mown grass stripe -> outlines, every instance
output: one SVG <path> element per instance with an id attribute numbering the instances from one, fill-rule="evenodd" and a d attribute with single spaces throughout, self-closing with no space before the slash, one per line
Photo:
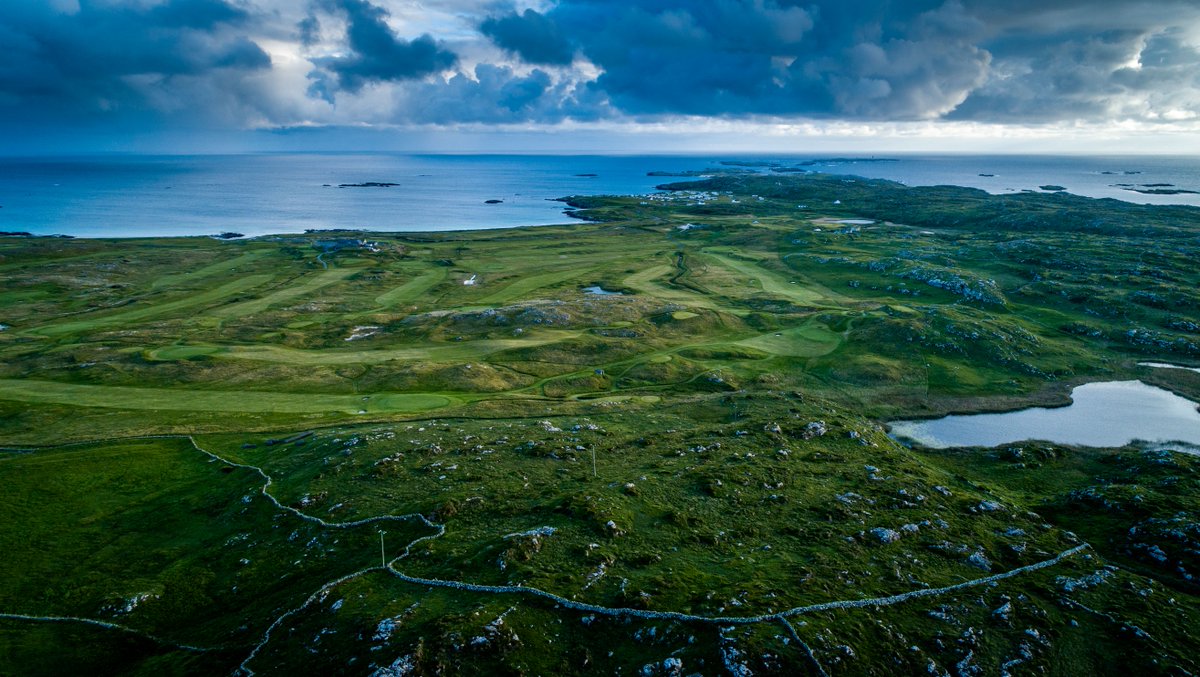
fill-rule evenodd
<path id="1" fill-rule="evenodd" d="M 174 301 L 133 307 L 132 309 L 99 317 L 40 327 L 30 330 L 30 333 L 46 336 L 56 336 L 74 333 L 81 333 L 110 326 L 130 323 L 203 305 L 247 291 L 270 281 L 274 276 L 267 274 L 242 277 L 208 291 L 196 293 Z"/>
<path id="2" fill-rule="evenodd" d="M 380 393 L 368 395 L 354 395 L 249 391 L 222 391 L 74 384 L 32 379 L 0 379 L 0 399 L 32 403 L 134 410 L 195 411 L 248 413 L 317 413 L 338 412 L 399 413 L 423 411 L 448 406 L 452 400 L 442 395 L 419 393 Z"/>
<path id="3" fill-rule="evenodd" d="M 340 282 L 356 272 L 354 269 L 341 268 L 324 271 L 304 278 L 265 296 L 221 307 L 212 311 L 212 315 L 225 319 L 243 317 L 261 312 L 274 305 L 285 302 L 310 294 L 324 287 Z"/>

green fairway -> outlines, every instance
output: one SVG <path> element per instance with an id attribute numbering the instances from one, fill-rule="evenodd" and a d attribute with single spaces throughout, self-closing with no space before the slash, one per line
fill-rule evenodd
<path id="1" fill-rule="evenodd" d="M 354 413 L 398 413 L 431 410 L 449 405 L 451 401 L 446 396 L 427 394 L 410 394 L 332 395 L 246 391 L 220 391 L 85 385 L 34 380 L 0 379 L 0 399 L 32 403 L 45 403 L 89 407 L 137 410 L 286 413 L 314 413 L 331 412 Z"/>
<path id="2" fill-rule="evenodd" d="M 661 279 L 674 273 L 675 269 L 669 265 L 655 265 L 623 278 L 622 285 L 648 296 L 695 307 L 714 309 L 719 307 L 714 300 L 702 294 L 687 289 L 664 284 Z"/>
<path id="3" fill-rule="evenodd" d="M 264 284 L 271 280 L 273 276 L 264 274 L 241 277 L 218 287 L 204 292 L 194 293 L 181 299 L 148 305 L 84 320 L 77 320 L 35 328 L 31 333 L 49 336 L 88 332 L 132 323 L 210 304 L 234 295 L 242 293 Z"/>
<path id="4" fill-rule="evenodd" d="M 262 248 L 254 251 L 245 252 L 234 258 L 220 261 L 194 270 L 160 277 L 153 282 L 152 288 L 167 288 L 183 285 L 220 274 L 226 274 L 239 268 L 251 264 L 269 254 L 269 249 Z"/>
<path id="5" fill-rule="evenodd" d="M 543 288 L 581 277 L 589 273 L 592 269 L 585 267 L 562 271 L 555 271 L 531 275 L 520 279 L 480 299 L 480 304 L 496 305 L 508 303 L 525 298 L 530 294 Z"/>
<path id="6" fill-rule="evenodd" d="M 801 305 L 816 305 L 829 302 L 821 294 L 807 288 L 794 280 L 785 279 L 782 275 L 770 271 L 755 263 L 716 253 L 708 249 L 705 255 L 749 278 L 764 293 L 784 298 Z"/>
<path id="7" fill-rule="evenodd" d="M 410 303 L 420 298 L 435 286 L 445 280 L 448 274 L 447 269 L 438 267 L 424 272 L 403 284 L 375 297 L 375 304 L 382 309 L 386 309 L 402 303 Z"/>
<path id="8" fill-rule="evenodd" d="M 791 357 L 813 357 L 826 355 L 836 350 L 842 344 L 842 337 L 821 324 L 810 323 L 797 327 L 783 330 L 740 341 L 736 344 L 764 351 L 775 355 Z"/>
<path id="9" fill-rule="evenodd" d="M 380 349 L 351 351 L 334 349 L 320 350 L 302 350 L 270 345 L 250 346 L 171 346 L 150 351 L 152 359 L 165 360 L 190 359 L 197 356 L 212 356 L 221 358 L 301 365 L 375 364 L 394 361 L 464 361 L 479 360 L 499 351 L 535 347 L 580 336 L 580 332 L 545 330 L 527 337 L 516 339 L 484 339 L 467 342 L 394 349 Z"/>
<path id="10" fill-rule="evenodd" d="M 345 268 L 326 270 L 310 274 L 298 281 L 293 280 L 286 286 L 262 297 L 234 304 L 223 306 L 212 311 L 211 314 L 222 319 L 242 317 L 259 313 L 274 305 L 307 297 L 323 288 L 337 283 L 355 273 L 354 269 Z"/>

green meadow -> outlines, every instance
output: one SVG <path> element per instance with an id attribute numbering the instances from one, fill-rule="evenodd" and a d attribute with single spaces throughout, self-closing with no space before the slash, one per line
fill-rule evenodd
<path id="1" fill-rule="evenodd" d="M 577 224 L 449 233 L 324 232 L 237 240 L 0 237 L 0 674 L 639 674 L 1196 674 L 1200 664 L 1200 458 L 1141 445 L 1101 450 L 1034 442 L 997 449 L 906 448 L 886 435 L 887 420 L 1065 404 L 1073 384 L 1136 378 L 1200 400 L 1200 374 L 1139 366 L 1143 360 L 1200 366 L 1200 209 L 1144 206 L 1058 194 L 993 195 L 956 187 L 916 188 L 844 176 L 729 176 L 676 185 L 662 196 L 569 198 Z M 924 589 L 912 599 L 862 604 Z M 791 608 L 848 603 L 774 617 Z"/>

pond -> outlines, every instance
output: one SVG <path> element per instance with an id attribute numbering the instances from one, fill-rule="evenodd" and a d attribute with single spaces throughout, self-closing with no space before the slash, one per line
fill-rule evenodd
<path id="1" fill-rule="evenodd" d="M 1091 383 L 1073 388 L 1071 405 L 1057 408 L 1033 408 L 1003 413 L 947 416 L 939 419 L 891 422 L 890 430 L 893 437 L 932 448 L 979 446 L 991 447 L 1028 440 L 1042 440 L 1056 443 L 1094 447 L 1119 447 L 1137 440 L 1152 442 L 1180 442 L 1200 446 L 1200 414 L 1196 403 L 1163 389 L 1137 381 Z"/>
<path id="2" fill-rule="evenodd" d="M 624 295 L 623 292 L 606 290 L 599 286 L 590 286 L 583 289 L 585 293 L 593 295 L 606 296 L 620 296 Z"/>

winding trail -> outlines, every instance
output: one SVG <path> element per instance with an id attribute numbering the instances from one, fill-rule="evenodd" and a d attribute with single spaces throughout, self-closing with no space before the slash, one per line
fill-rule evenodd
<path id="1" fill-rule="evenodd" d="M 264 480 L 258 492 L 279 510 L 289 513 L 302 520 L 331 529 L 349 529 L 370 524 L 416 520 L 435 531 L 408 543 L 400 555 L 381 565 L 358 570 L 327 582 L 305 599 L 302 604 L 281 614 L 269 626 L 236 671 L 249 676 L 255 675 L 249 665 L 270 641 L 273 634 L 291 617 L 307 608 L 337 586 L 375 572 L 385 572 L 402 581 L 427 588 L 444 588 L 467 592 L 501 595 L 512 594 L 542 598 L 568 609 L 606 616 L 724 625 L 746 625 L 770 622 L 780 623 L 801 646 L 819 674 L 827 674 L 808 645 L 801 639 L 788 619 L 801 615 L 827 611 L 886 607 L 921 598 L 936 596 L 993 583 L 1027 573 L 1051 567 L 1090 548 L 1090 544 L 1085 543 L 1065 551 L 1052 558 L 997 574 L 938 588 L 924 588 L 889 596 L 825 602 L 795 607 L 778 612 L 746 616 L 709 616 L 669 611 L 657 611 L 607 606 L 575 601 L 554 593 L 532 587 L 486 585 L 452 580 L 425 578 L 406 574 L 395 567 L 396 563 L 408 557 L 415 545 L 441 537 L 447 532 L 444 525 L 433 522 L 420 513 L 375 516 L 346 522 L 330 522 L 281 503 L 269 490 L 275 480 L 260 467 L 233 461 L 201 447 L 191 435 L 150 435 L 86 441 L 38 448 L 0 448 L 0 451 L 34 453 L 41 450 L 122 440 L 171 439 L 188 441 L 195 450 L 215 461 L 232 467 L 252 470 Z M 190 651 L 213 651 L 218 649 L 179 644 L 128 627 L 102 620 L 62 616 L 41 616 L 0 612 L 0 619 L 82 623 L 136 635 L 166 645 Z"/>

